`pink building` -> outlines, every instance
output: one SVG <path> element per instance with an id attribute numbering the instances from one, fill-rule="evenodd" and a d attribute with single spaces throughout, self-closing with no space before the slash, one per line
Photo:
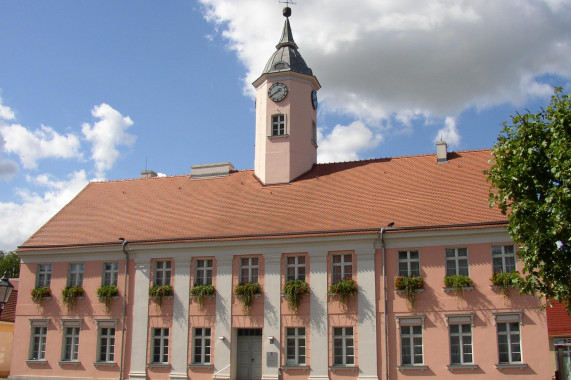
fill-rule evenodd
<path id="1" fill-rule="evenodd" d="M 235 171 L 230 163 L 192 166 L 191 175 L 158 178 L 152 171 L 145 171 L 140 179 L 92 183 L 19 248 L 22 263 L 11 374 L 13 380 L 47 377 L 82 379 L 282 379 L 286 380 L 399 379 L 427 376 L 449 379 L 552 378 L 545 311 L 538 309 L 543 301 L 491 283 L 492 273 L 508 273 L 521 268 L 516 248 L 506 232 L 506 217 L 487 205 L 489 186 L 482 171 L 489 167 L 490 150 L 448 153 L 445 143 L 438 143 L 437 154 L 316 165 L 316 113 L 319 82 L 300 55 L 287 17 L 281 39 L 260 78 L 256 80 L 256 154 L 254 170 Z"/>

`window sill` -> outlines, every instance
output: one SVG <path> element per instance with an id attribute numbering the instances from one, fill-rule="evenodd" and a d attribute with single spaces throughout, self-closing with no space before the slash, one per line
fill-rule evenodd
<path id="1" fill-rule="evenodd" d="M 241 299 L 244 297 L 240 294 L 235 294 L 235 297 L 239 299 Z M 254 296 L 254 298 L 257 298 L 261 296 L 261 293 L 255 293 Z"/>
<path id="2" fill-rule="evenodd" d="M 43 360 L 39 360 L 31 359 L 25 361 L 27 365 L 42 365 L 42 366 L 47 364 L 47 360 L 41 359 Z"/>
<path id="3" fill-rule="evenodd" d="M 494 291 L 500 291 L 505 289 L 508 290 L 516 290 L 519 288 L 510 286 L 506 287 L 493 285 L 490 285 L 490 288 Z"/>
<path id="4" fill-rule="evenodd" d="M 428 369 L 428 366 L 424 365 L 401 365 L 403 366 L 399 366 L 396 368 L 400 371 L 411 370 L 417 370 L 424 371 Z"/>
<path id="5" fill-rule="evenodd" d="M 524 363 L 501 363 L 499 364 L 495 364 L 495 367 L 499 370 L 514 368 L 518 368 L 523 370 L 523 369 L 528 367 L 528 365 Z"/>
<path id="6" fill-rule="evenodd" d="M 118 365 L 114 362 L 95 362 L 92 364 L 96 367 L 115 367 Z"/>
<path id="7" fill-rule="evenodd" d="M 171 368 L 171 364 L 169 363 L 148 363 L 147 366 L 149 368 Z"/>
<path id="8" fill-rule="evenodd" d="M 446 366 L 448 370 L 452 371 L 457 370 L 467 369 L 474 370 L 478 368 L 478 365 L 462 364 L 452 364 Z"/>
<path id="9" fill-rule="evenodd" d="M 60 361 L 57 363 L 61 366 L 71 365 L 76 366 L 80 365 L 82 363 L 79 361 Z"/>
<path id="10" fill-rule="evenodd" d="M 203 369 L 213 369 L 215 365 L 211 364 L 193 363 L 192 363 L 188 365 L 189 368 L 194 369 L 194 368 L 198 369 L 202 368 Z"/>
<path id="11" fill-rule="evenodd" d="M 205 296 L 202 298 L 208 299 L 212 299 L 216 297 L 216 295 L 208 295 L 210 296 Z M 200 298 L 197 296 L 190 295 L 190 299 L 194 299 L 193 300 Z"/>
<path id="12" fill-rule="evenodd" d="M 333 372 L 340 371 L 358 371 L 360 367 L 351 365 L 344 366 L 340 365 L 333 365 L 335 366 L 330 366 L 329 369 L 330 370 Z"/>
<path id="13" fill-rule="evenodd" d="M 283 139 L 281 138 L 285 139 L 289 138 L 289 134 L 284 134 L 282 135 L 272 135 L 268 136 L 269 141 L 270 140 L 275 139 Z"/>
<path id="14" fill-rule="evenodd" d="M 465 287 L 458 288 L 452 287 L 443 287 L 443 291 L 448 293 L 449 292 L 453 293 L 458 292 L 471 291 L 475 288 L 472 286 L 469 286 Z"/>
<path id="15" fill-rule="evenodd" d="M 307 365 L 286 365 L 281 367 L 283 371 L 294 370 L 296 370 L 309 371 L 310 367 Z"/>
<path id="16" fill-rule="evenodd" d="M 149 296 L 149 299 L 153 301 L 155 301 L 159 298 L 162 298 L 162 300 L 170 299 L 174 299 L 174 295 L 168 295 L 170 296 L 157 297 Z"/>
<path id="17" fill-rule="evenodd" d="M 421 289 L 415 289 L 414 291 L 415 293 L 419 293 L 424 292 L 424 288 L 419 288 Z M 398 294 L 403 294 L 407 291 L 403 290 L 395 290 L 395 293 Z"/>

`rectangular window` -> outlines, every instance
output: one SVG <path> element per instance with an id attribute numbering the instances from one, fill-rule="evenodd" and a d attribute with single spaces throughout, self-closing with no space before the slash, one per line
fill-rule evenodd
<path id="1" fill-rule="evenodd" d="M 352 278 L 352 254 L 337 254 L 332 256 L 332 284 L 336 284 L 342 280 Z"/>
<path id="2" fill-rule="evenodd" d="M 501 364 L 522 363 L 519 322 L 513 322 L 497 323 L 498 344 L 499 362 Z"/>
<path id="3" fill-rule="evenodd" d="M 170 285 L 171 281 L 172 269 L 172 261 L 155 261 L 154 285 Z"/>
<path id="4" fill-rule="evenodd" d="M 201 364 L 210 364 L 211 358 L 211 328 L 194 328 L 194 363 Z"/>
<path id="5" fill-rule="evenodd" d="M 63 334 L 63 346 L 62 361 L 77 361 L 78 359 L 79 339 L 80 327 L 74 326 L 66 326 L 64 323 Z"/>
<path id="6" fill-rule="evenodd" d="M 301 280 L 305 281 L 306 269 L 305 260 L 305 256 L 287 256 L 286 259 L 286 265 L 287 277 L 286 281 L 295 280 Z"/>
<path id="7" fill-rule="evenodd" d="M 451 364 L 473 364 L 472 343 L 472 333 L 471 324 L 450 324 L 449 328 L 450 338 Z"/>
<path id="8" fill-rule="evenodd" d="M 69 269 L 67 287 L 78 286 L 82 286 L 83 284 L 84 264 L 82 263 L 72 263 L 70 264 L 69 265 Z"/>
<path id="9" fill-rule="evenodd" d="M 45 360 L 45 356 L 47 336 L 48 320 L 43 320 L 41 321 L 31 321 L 31 332 L 30 345 L 29 360 Z"/>
<path id="10" fill-rule="evenodd" d="M 422 325 L 401 325 L 400 329 L 401 331 L 401 365 L 405 366 L 408 365 L 419 365 L 423 364 L 423 353 L 422 330 Z"/>
<path id="11" fill-rule="evenodd" d="M 353 327 L 334 327 L 333 330 L 333 347 L 334 351 L 333 356 L 333 361 L 334 365 L 344 366 L 349 365 L 354 365 L 355 361 L 354 343 L 353 334 Z"/>
<path id="12" fill-rule="evenodd" d="M 113 285 L 117 286 L 118 284 L 118 273 L 119 263 L 117 262 L 107 262 L 103 264 L 103 266 L 102 285 L 107 286 Z"/>
<path id="13" fill-rule="evenodd" d="M 286 330 L 286 365 L 306 365 L 306 357 L 305 353 L 306 349 L 305 328 L 303 327 L 287 327 Z"/>
<path id="14" fill-rule="evenodd" d="M 278 115 L 274 115 L 271 117 L 272 121 L 271 126 L 272 124 L 272 136 L 278 136 L 285 135 L 286 133 L 286 129 L 285 116 L 284 114 L 280 114 Z"/>
<path id="15" fill-rule="evenodd" d="M 240 283 L 258 283 L 258 258 L 240 258 Z"/>
<path id="16" fill-rule="evenodd" d="M 195 262 L 195 277 L 194 284 L 199 285 L 212 284 L 213 268 L 213 259 L 197 259 Z"/>
<path id="17" fill-rule="evenodd" d="M 36 281 L 36 288 L 39 287 L 50 287 L 51 281 L 52 268 L 52 264 L 38 264 L 37 268 Z"/>
<path id="18" fill-rule="evenodd" d="M 398 251 L 399 263 L 399 276 L 404 276 L 408 277 L 415 276 L 420 276 L 420 271 L 419 250 L 413 250 L 409 251 Z"/>
<path id="19" fill-rule="evenodd" d="M 98 356 L 97 360 L 100 362 L 114 362 L 115 335 L 115 328 L 111 327 L 99 327 L 99 345 Z"/>
<path id="20" fill-rule="evenodd" d="M 468 255 L 467 248 L 445 248 L 446 264 L 446 276 L 456 275 L 469 276 Z"/>
<path id="21" fill-rule="evenodd" d="M 506 245 L 504 246 L 492 246 L 493 272 L 496 273 L 508 273 L 516 270 L 516 259 L 515 250 L 513 245 Z"/>
<path id="22" fill-rule="evenodd" d="M 154 328 L 152 336 L 153 337 L 152 352 L 152 362 L 155 363 L 168 364 L 169 336 L 169 328 Z"/>

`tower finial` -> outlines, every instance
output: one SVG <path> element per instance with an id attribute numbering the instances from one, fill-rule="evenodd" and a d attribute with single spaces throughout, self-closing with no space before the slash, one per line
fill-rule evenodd
<path id="1" fill-rule="evenodd" d="M 286 8 L 283 8 L 283 16 L 287 18 L 289 18 L 291 15 L 291 8 L 288 6 L 291 4 L 296 4 L 291 0 L 287 0 L 278 2 L 286 4 Z"/>

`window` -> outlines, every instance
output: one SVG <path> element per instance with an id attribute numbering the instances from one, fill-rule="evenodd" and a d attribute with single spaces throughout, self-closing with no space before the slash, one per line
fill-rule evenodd
<path id="1" fill-rule="evenodd" d="M 419 250 L 414 250 L 410 251 L 398 251 L 399 263 L 399 276 L 405 276 L 409 277 L 414 276 L 420 276 L 420 271 Z"/>
<path id="2" fill-rule="evenodd" d="M 154 285 L 170 285 L 171 281 L 172 267 L 172 261 L 155 261 Z"/>
<path id="3" fill-rule="evenodd" d="M 30 345 L 29 360 L 45 360 L 45 356 L 47 336 L 48 320 L 31 320 L 31 334 Z"/>
<path id="4" fill-rule="evenodd" d="M 472 345 L 472 329 L 470 323 L 462 324 L 455 324 L 449 324 L 450 340 L 451 364 L 473 364 Z"/>
<path id="5" fill-rule="evenodd" d="M 508 273 L 516 270 L 516 261 L 515 250 L 513 245 L 506 245 L 504 246 L 492 246 L 493 272 L 496 273 Z"/>
<path id="6" fill-rule="evenodd" d="M 334 350 L 333 357 L 333 364 L 337 366 L 354 365 L 355 361 L 354 345 L 353 334 L 353 327 L 334 327 L 333 330 L 333 346 Z"/>
<path id="7" fill-rule="evenodd" d="M 212 284 L 213 268 L 213 259 L 197 259 L 195 262 L 195 277 L 194 284 L 199 285 Z"/>
<path id="8" fill-rule="evenodd" d="M 82 286 L 83 283 L 84 265 L 83 263 L 79 264 L 80 263 L 71 263 L 73 264 L 69 264 L 69 270 L 67 287 L 78 286 Z"/>
<path id="9" fill-rule="evenodd" d="M 316 144 L 317 142 L 317 129 L 315 121 L 312 121 L 312 139 Z"/>
<path id="10" fill-rule="evenodd" d="M 258 283 L 258 258 L 240 258 L 240 283 Z"/>
<path id="11" fill-rule="evenodd" d="M 281 136 L 286 134 L 286 129 L 285 116 L 284 114 L 280 114 L 278 115 L 273 115 L 271 118 L 272 133 L 270 134 L 273 136 Z"/>
<path id="12" fill-rule="evenodd" d="M 115 336 L 115 321 L 107 320 L 97 320 L 98 330 L 98 341 L 97 362 L 114 362 Z"/>
<path id="13" fill-rule="evenodd" d="M 306 351 L 305 338 L 305 327 L 286 327 L 286 365 L 306 365 L 305 349 Z"/>
<path id="14" fill-rule="evenodd" d="M 37 268 L 36 281 L 36 288 L 39 287 L 50 287 L 51 281 L 52 268 L 52 264 L 38 264 Z"/>
<path id="15" fill-rule="evenodd" d="M 66 321 L 62 321 L 63 333 L 62 356 L 62 361 L 78 361 L 78 356 L 79 344 L 80 332 L 81 320 L 70 320 Z"/>
<path id="16" fill-rule="evenodd" d="M 422 325 L 401 325 L 400 329 L 401 331 L 401 365 L 405 366 L 408 365 L 419 365 L 423 364 L 423 353 L 422 330 Z"/>
<path id="17" fill-rule="evenodd" d="M 332 256 L 332 284 L 336 284 L 342 280 L 347 279 L 352 277 L 352 254 L 337 254 Z"/>
<path id="18" fill-rule="evenodd" d="M 445 248 L 446 264 L 446 275 L 456 275 L 469 276 L 468 263 L 468 253 L 467 248 Z"/>
<path id="19" fill-rule="evenodd" d="M 211 328 L 194 328 L 194 363 L 201 364 L 210 364 L 211 354 Z"/>
<path id="20" fill-rule="evenodd" d="M 169 328 L 154 328 L 152 336 L 153 336 L 153 340 L 152 349 L 153 347 L 152 356 L 152 362 L 155 363 L 168 364 L 169 334 Z"/>
<path id="21" fill-rule="evenodd" d="M 286 281 L 295 280 L 301 280 L 305 281 L 306 268 L 305 264 L 305 260 L 306 260 L 305 256 L 288 256 L 286 259 L 286 266 L 287 276 Z"/>
<path id="22" fill-rule="evenodd" d="M 118 269 L 119 265 L 118 262 L 107 262 L 103 264 L 103 266 L 102 285 L 107 286 L 111 285 L 115 285 L 115 287 L 118 283 Z"/>

